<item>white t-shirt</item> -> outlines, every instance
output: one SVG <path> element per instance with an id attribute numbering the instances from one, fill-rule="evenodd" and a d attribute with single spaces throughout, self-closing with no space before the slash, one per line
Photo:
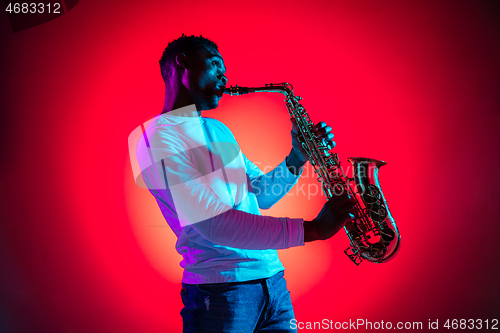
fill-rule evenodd
<path id="1" fill-rule="evenodd" d="M 175 114 L 185 114 L 186 110 L 196 111 L 195 105 L 159 115 L 143 126 L 136 148 L 136 155 L 140 173 L 134 171 L 137 183 L 144 182 L 157 201 L 163 215 L 178 238 L 176 248 L 183 258 L 180 264 L 184 269 L 183 282 L 191 284 L 245 281 L 269 277 L 284 269 L 278 257 L 276 249 L 283 249 L 304 244 L 303 220 L 262 216 L 259 209 L 268 209 L 282 198 L 295 184 L 300 176 L 291 174 L 284 161 L 266 175 L 242 153 L 231 131 L 218 120 L 198 116 L 188 117 Z"/>

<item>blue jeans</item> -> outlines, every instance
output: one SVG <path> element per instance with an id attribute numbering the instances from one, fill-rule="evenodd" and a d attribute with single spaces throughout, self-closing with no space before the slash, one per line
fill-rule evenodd
<path id="1" fill-rule="evenodd" d="M 181 312 L 184 333 L 199 332 L 215 332 L 219 333 L 230 332 L 250 333 L 255 332 L 297 332 L 291 326 L 290 321 L 295 318 L 289 292 L 286 287 L 286 283 L 282 271 L 269 278 L 243 282 L 208 284 L 182 284 L 181 296 L 184 306 Z"/>

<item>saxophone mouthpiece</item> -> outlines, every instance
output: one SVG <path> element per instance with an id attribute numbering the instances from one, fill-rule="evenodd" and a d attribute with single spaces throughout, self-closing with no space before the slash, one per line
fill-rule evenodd
<path id="1" fill-rule="evenodd" d="M 226 94 L 230 94 L 231 96 L 238 95 L 247 94 L 250 92 L 254 92 L 252 91 L 248 91 L 252 89 L 251 87 L 250 89 L 247 87 L 239 87 L 237 84 L 235 87 L 231 86 L 229 88 L 225 88 L 223 92 Z"/>

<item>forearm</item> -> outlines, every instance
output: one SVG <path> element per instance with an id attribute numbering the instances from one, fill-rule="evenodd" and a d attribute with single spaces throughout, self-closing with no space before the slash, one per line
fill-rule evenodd
<path id="1" fill-rule="evenodd" d="M 277 218 L 252 214 L 232 209 L 224 213 L 204 221 L 192 225 L 193 228 L 208 240 L 215 244 L 231 247 L 238 248 L 258 250 L 271 249 L 283 249 L 291 247 L 303 245 L 304 237 L 303 219 Z"/>
<path id="2" fill-rule="evenodd" d="M 288 193 L 291 188 L 295 185 L 298 180 L 300 173 L 296 175 L 289 171 L 289 170 L 285 160 L 271 171 L 265 174 L 263 174 L 259 169 L 258 172 L 254 172 L 250 175 L 251 179 L 252 189 L 258 201 L 259 208 L 263 209 L 267 209 L 271 207 Z M 252 165 L 249 161 L 249 166 L 252 167 Z"/>
<path id="3" fill-rule="evenodd" d="M 296 151 L 293 147 L 286 159 L 287 168 L 292 174 L 297 175 L 301 172 L 303 165 L 308 161 L 304 161 L 302 156 L 298 153 Z"/>

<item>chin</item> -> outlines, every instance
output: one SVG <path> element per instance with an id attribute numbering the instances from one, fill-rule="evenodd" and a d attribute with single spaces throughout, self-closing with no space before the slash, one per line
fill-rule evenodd
<path id="1" fill-rule="evenodd" d="M 216 96 L 213 97 L 215 98 L 213 98 L 208 101 L 207 100 L 206 106 L 207 110 L 209 110 L 214 109 L 218 107 L 219 100 L 220 98 Z"/>

